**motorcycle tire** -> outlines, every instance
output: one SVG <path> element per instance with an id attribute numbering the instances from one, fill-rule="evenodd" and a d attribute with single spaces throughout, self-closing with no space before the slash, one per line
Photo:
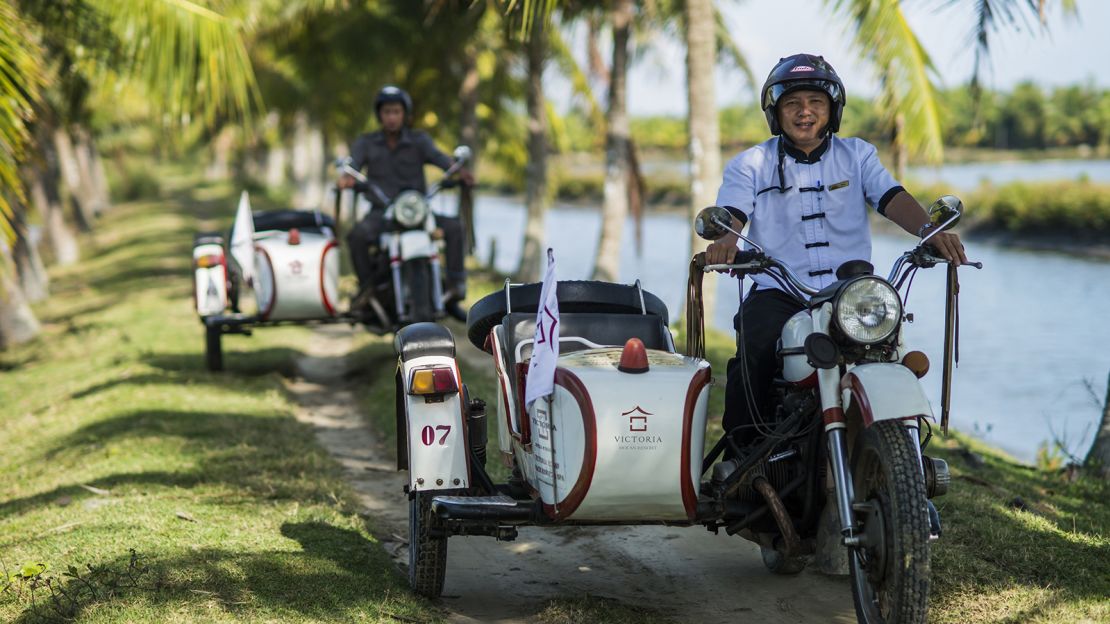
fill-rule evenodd
<path id="1" fill-rule="evenodd" d="M 408 323 L 435 321 L 435 309 L 433 301 L 434 295 L 431 278 L 431 268 L 427 260 L 418 259 L 405 262 L 402 266 L 401 274 L 405 288 L 407 309 L 409 313 Z"/>
<path id="2" fill-rule="evenodd" d="M 436 598 L 442 594 L 446 571 L 447 547 L 447 537 L 430 507 L 432 494 L 425 492 L 414 492 L 410 497 L 409 520 L 409 583 L 413 591 L 428 598 Z"/>
<path id="3" fill-rule="evenodd" d="M 222 345 L 222 333 L 219 326 L 207 325 L 206 330 L 205 356 L 206 366 L 209 371 L 223 371 Z"/>
<path id="4" fill-rule="evenodd" d="M 916 442 L 901 421 L 888 420 L 878 422 L 860 432 L 857 439 L 852 471 L 855 491 L 854 509 L 860 528 L 861 547 L 849 550 L 849 565 L 853 595 L 858 621 L 866 624 L 883 623 L 924 624 L 926 620 L 930 571 L 929 525 L 925 488 L 915 449 Z"/>

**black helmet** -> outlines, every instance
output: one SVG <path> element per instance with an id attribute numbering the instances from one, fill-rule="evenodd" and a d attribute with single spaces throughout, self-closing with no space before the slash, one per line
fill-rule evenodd
<path id="1" fill-rule="evenodd" d="M 412 113 L 412 101 L 410 97 L 404 90 L 392 85 L 387 85 L 380 90 L 376 96 L 374 102 L 374 106 L 375 114 L 379 122 L 381 121 L 380 112 L 381 107 L 386 103 L 396 102 L 401 104 L 403 108 L 406 122 Z"/>
<path id="2" fill-rule="evenodd" d="M 803 89 L 823 91 L 830 97 L 830 119 L 827 132 L 838 132 L 845 102 L 845 92 L 843 84 L 834 69 L 820 56 L 805 54 L 799 54 L 780 59 L 767 78 L 761 91 L 761 106 L 764 112 L 772 135 L 782 135 L 782 129 L 777 118 L 777 104 L 781 97 L 793 91 Z"/>

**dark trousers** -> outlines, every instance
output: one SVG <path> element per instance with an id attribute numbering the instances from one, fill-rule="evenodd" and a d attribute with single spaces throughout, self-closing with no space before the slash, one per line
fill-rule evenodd
<path id="1" fill-rule="evenodd" d="M 744 444 L 755 440 L 759 435 L 754 425 L 758 421 L 771 421 L 773 417 L 771 401 L 771 387 L 777 367 L 776 347 L 785 323 L 795 314 L 805 308 L 796 299 L 777 289 L 761 289 L 750 293 L 744 300 L 734 320 L 734 327 L 737 332 L 737 353 L 727 364 L 725 407 L 723 426 L 726 432 L 741 427 L 732 436 L 737 443 Z M 745 382 L 742 354 L 746 356 L 747 373 Z"/>
<path id="2" fill-rule="evenodd" d="M 353 267 L 358 278 L 361 291 L 370 284 L 373 272 L 373 265 L 370 254 L 370 247 L 378 245 L 385 226 L 384 210 L 372 209 L 347 235 Z M 464 233 L 461 220 L 456 217 L 445 217 L 436 215 L 436 225 L 444 231 L 446 263 L 446 274 L 449 284 L 465 283 L 464 246 Z"/>

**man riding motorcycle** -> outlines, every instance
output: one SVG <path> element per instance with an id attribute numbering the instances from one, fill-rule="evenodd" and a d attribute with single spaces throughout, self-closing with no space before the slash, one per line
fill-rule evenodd
<path id="1" fill-rule="evenodd" d="M 837 138 L 845 102 L 845 89 L 834 69 L 820 56 L 799 54 L 781 59 L 771 71 L 761 91 L 761 103 L 773 138 L 737 154 L 727 165 L 716 203 L 730 211 L 737 232 L 750 221 L 749 237 L 815 287 L 822 288 L 836 282 L 835 269 L 847 260 L 871 260 L 870 228 L 865 203 L 912 235 L 924 236 L 930 226 L 927 213 L 880 163 L 874 146 L 858 138 Z M 728 362 L 724 426 L 740 447 L 758 440 L 764 422 L 772 419 L 770 390 L 776 367 L 776 343 L 787 320 L 804 306 L 766 275 L 757 274 L 733 321 L 737 334 L 737 355 Z M 730 234 L 708 246 L 706 264 L 730 264 L 738 250 L 736 235 Z M 944 258 L 966 263 L 962 242 L 955 233 L 939 232 L 930 241 Z"/>
<path id="2" fill-rule="evenodd" d="M 425 193 L 427 189 L 423 166 L 430 163 L 446 171 L 453 164 L 451 157 L 440 151 L 426 133 L 411 128 L 412 100 L 404 90 L 391 85 L 381 88 L 374 100 L 375 114 L 381 126 L 379 131 L 363 134 L 355 140 L 350 149 L 352 165 L 356 170 L 364 171 L 375 187 L 366 194 L 372 209 L 347 235 L 353 267 L 358 277 L 360 295 L 369 292 L 374 268 L 370 252 L 371 246 L 377 246 L 384 229 L 385 206 L 402 191 L 410 189 Z M 466 276 L 464 262 L 464 233 L 461 221 L 456 217 L 437 216 L 437 225 L 442 228 L 446 245 L 447 308 L 455 316 L 461 315 L 456 304 L 466 296 Z M 465 167 L 458 171 L 462 183 L 471 186 L 476 179 Z M 351 175 L 343 175 L 339 181 L 339 188 L 354 188 L 357 181 Z M 355 297 L 356 307 L 362 297 Z"/>

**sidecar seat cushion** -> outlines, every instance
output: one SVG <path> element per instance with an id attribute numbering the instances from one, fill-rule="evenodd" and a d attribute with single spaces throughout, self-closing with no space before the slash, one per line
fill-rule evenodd
<path id="1" fill-rule="evenodd" d="M 612 315 L 654 315 L 666 326 L 669 318 L 666 306 L 658 297 L 649 292 L 630 285 L 596 281 L 558 281 L 557 294 L 561 313 L 593 313 Z M 467 322 L 467 335 L 472 344 L 482 349 L 489 333 L 508 314 L 526 313 L 534 317 L 538 305 L 542 284 L 533 283 L 511 287 L 510 296 L 511 310 L 507 309 L 504 289 L 500 289 L 476 302 L 469 310 Z M 643 296 L 643 308 L 641 308 L 641 291 Z"/>
<path id="2" fill-rule="evenodd" d="M 256 211 L 252 213 L 255 231 L 277 230 L 286 231 L 295 228 L 306 231 L 319 231 L 323 226 L 335 230 L 334 219 L 330 216 L 314 211 L 290 210 L 272 210 L 270 211 Z"/>
<path id="3" fill-rule="evenodd" d="M 455 357 L 455 345 L 452 333 L 447 327 L 431 322 L 421 322 L 412 324 L 404 327 L 396 333 L 394 341 L 395 352 L 399 355 L 402 361 L 408 361 L 417 357 L 433 355 L 451 357 Z"/>
<path id="4" fill-rule="evenodd" d="M 629 338 L 638 337 L 648 349 L 671 351 L 669 331 L 659 316 L 651 314 L 621 315 L 594 313 L 569 313 L 560 315 L 560 352 L 565 353 L 590 348 L 590 344 L 566 339 L 571 337 L 583 339 L 595 345 L 615 347 L 623 346 Z M 509 340 L 506 346 L 508 360 L 512 365 L 531 358 L 535 328 L 535 314 L 513 313 L 504 317 L 502 325 Z M 528 342 L 520 351 L 520 359 L 516 358 L 518 348 L 523 342 Z"/>

